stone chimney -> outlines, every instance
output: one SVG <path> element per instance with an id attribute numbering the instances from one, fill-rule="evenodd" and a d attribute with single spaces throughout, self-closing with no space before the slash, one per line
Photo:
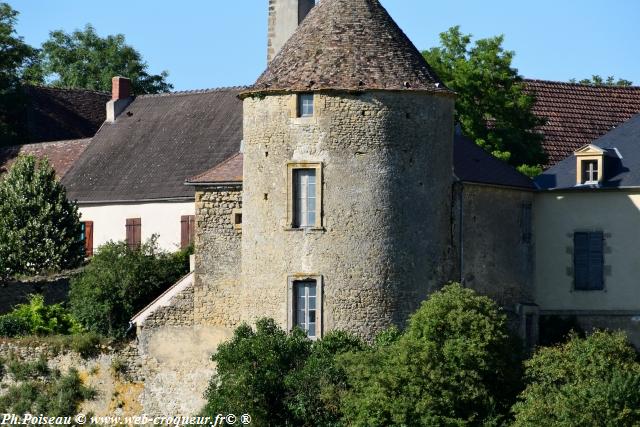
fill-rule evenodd
<path id="1" fill-rule="evenodd" d="M 106 121 L 113 123 L 121 112 L 130 104 L 133 99 L 131 88 L 131 80 L 125 77 L 117 76 L 112 78 L 112 99 L 107 104 L 106 109 L 107 117 Z"/>
<path id="2" fill-rule="evenodd" d="M 267 56 L 268 64 L 274 58 L 299 25 L 315 5 L 317 0 L 269 0 L 268 37 L 268 49 Z"/>

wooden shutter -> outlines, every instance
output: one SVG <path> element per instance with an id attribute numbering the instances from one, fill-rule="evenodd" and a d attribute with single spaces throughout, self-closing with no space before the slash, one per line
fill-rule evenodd
<path id="1" fill-rule="evenodd" d="M 589 289 L 594 290 L 600 290 L 604 289 L 603 270 L 604 259 L 603 254 L 603 232 L 594 232 L 589 234 L 589 250 L 588 254 L 589 260 L 589 269 L 588 273 L 589 277 Z"/>
<path id="2" fill-rule="evenodd" d="M 186 215 L 181 217 L 181 248 L 183 249 L 194 243 L 195 229 L 195 215 Z"/>
<path id="3" fill-rule="evenodd" d="M 131 250 L 138 250 L 141 245 L 141 218 L 132 218 L 126 220 L 126 240 L 127 244 Z"/>
<path id="4" fill-rule="evenodd" d="M 604 284 L 603 273 L 604 267 L 603 244 L 603 232 L 578 232 L 574 234 L 574 267 L 575 289 L 580 290 L 600 290 L 604 289 Z"/>
<path id="5" fill-rule="evenodd" d="M 85 248 L 85 257 L 93 257 L 93 221 L 84 221 L 84 232 L 85 242 L 84 240 Z"/>

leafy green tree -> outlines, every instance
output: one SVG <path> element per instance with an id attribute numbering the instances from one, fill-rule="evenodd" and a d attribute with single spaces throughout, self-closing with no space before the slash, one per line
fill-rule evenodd
<path id="1" fill-rule="evenodd" d="M 92 25 L 88 25 L 82 30 L 77 30 L 69 34 L 59 30 L 51 32 L 48 40 L 43 43 L 40 56 L 40 62 L 32 67 L 31 73 L 50 81 L 54 86 L 75 87 L 104 91 L 111 91 L 111 77 L 121 75 L 131 79 L 134 93 L 139 94 L 168 92 L 174 87 L 166 81 L 168 73 L 164 71 L 156 75 L 148 73 L 148 65 L 137 50 L 127 44 L 124 35 L 120 34 L 108 36 L 104 38 L 100 37 Z"/>
<path id="2" fill-rule="evenodd" d="M 118 338 L 125 335 L 130 318 L 152 301 L 188 271 L 185 252 L 170 254 L 160 251 L 157 242 L 157 236 L 154 236 L 138 250 L 131 250 L 125 242 L 110 242 L 100 247 L 83 272 L 71 280 L 70 293 L 70 311 L 87 330 L 104 335 Z"/>
<path id="3" fill-rule="evenodd" d="M 586 338 L 581 338 L 574 334 L 568 342 L 560 346 L 541 348 L 526 364 L 526 388 L 513 408 L 515 416 L 515 426 L 600 426 L 611 427 L 640 425 L 640 366 L 637 353 L 629 344 L 623 333 L 596 332 Z"/>
<path id="4" fill-rule="evenodd" d="M 433 294 L 411 318 L 407 330 L 396 339 L 390 333 L 369 351 L 343 357 L 351 389 L 344 395 L 342 407 L 345 424 L 352 426 L 383 426 L 392 425 L 415 426 L 454 426 L 493 424 L 503 422 L 520 388 L 521 358 L 520 346 L 510 335 L 505 316 L 493 301 L 457 284 L 452 284 Z"/>
<path id="5" fill-rule="evenodd" d="M 531 113 L 535 98 L 526 93 L 520 77 L 516 69 L 511 66 L 514 52 L 506 50 L 501 46 L 505 37 L 501 36 L 478 40 L 471 46 L 471 35 L 461 33 L 460 28 L 456 26 L 440 34 L 441 46 L 422 52 L 424 57 L 448 87 L 457 92 L 456 107 L 456 119 L 465 134 L 487 151 L 516 167 L 524 165 L 533 167 L 546 163 L 546 156 L 541 146 L 542 136 L 533 130 L 544 122 Z M 540 170 L 527 168 L 522 171 L 531 174 Z"/>
<path id="6" fill-rule="evenodd" d="M 625 87 L 632 86 L 633 82 L 625 79 L 620 78 L 616 80 L 615 76 L 608 76 L 606 79 L 599 75 L 592 75 L 591 79 L 583 79 L 579 81 L 575 79 L 570 80 L 571 83 L 577 83 L 585 85 L 610 86 L 620 86 Z"/>
<path id="7" fill-rule="evenodd" d="M 76 204 L 67 200 L 65 189 L 55 177 L 55 173 L 46 159 L 37 160 L 33 155 L 19 157 L 7 174 L 0 179 L 0 277 L 11 277 L 17 275 L 32 275 L 78 267 L 84 259 L 84 247 L 81 237 L 81 227 Z"/>
<path id="8" fill-rule="evenodd" d="M 0 3 L 0 60 L 0 146 L 21 142 L 20 135 L 23 130 L 16 125 L 21 122 L 19 116 L 25 101 L 20 89 L 21 78 L 36 56 L 36 50 L 25 43 L 21 37 L 17 36 L 15 29 L 18 13 L 6 3 Z"/>
<path id="9" fill-rule="evenodd" d="M 0 335 L 6 336 L 29 335 L 44 335 L 61 334 L 65 335 L 70 334 L 79 333 L 83 330 L 80 325 L 61 304 L 46 305 L 42 295 L 32 295 L 28 304 L 19 304 L 9 313 L 0 317 Z M 24 330 L 12 334 L 10 329 L 3 331 L 3 325 L 7 325 L 12 326 L 12 322 L 19 325 L 23 324 L 27 326 Z"/>

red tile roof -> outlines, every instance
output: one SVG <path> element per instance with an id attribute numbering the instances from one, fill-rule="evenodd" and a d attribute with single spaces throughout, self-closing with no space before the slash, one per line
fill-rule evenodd
<path id="1" fill-rule="evenodd" d="M 236 183 L 241 183 L 243 180 L 243 155 L 239 153 L 219 164 L 213 168 L 205 172 L 187 180 L 187 183 L 193 184 Z"/>
<path id="2" fill-rule="evenodd" d="M 535 114 L 548 120 L 547 124 L 538 128 L 544 135 L 543 147 L 548 155 L 548 166 L 552 166 L 568 156 L 582 146 L 590 143 L 640 112 L 640 87 L 597 86 L 538 80 L 524 80 L 527 91 L 536 95 Z"/>
<path id="3" fill-rule="evenodd" d="M 61 141 L 12 146 L 3 148 L 0 148 L 0 175 L 8 171 L 19 155 L 24 154 L 32 154 L 38 158 L 42 158 L 46 157 L 56 172 L 56 176 L 61 179 L 80 156 L 91 142 L 90 138 L 84 139 Z"/>

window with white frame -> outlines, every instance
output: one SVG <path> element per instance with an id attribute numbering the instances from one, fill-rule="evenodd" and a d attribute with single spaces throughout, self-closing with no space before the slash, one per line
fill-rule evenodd
<path id="1" fill-rule="evenodd" d="M 317 282 L 314 280 L 293 281 L 294 305 L 294 325 L 305 331 L 310 338 L 316 338 L 318 335 L 317 311 L 318 313 Z"/>
<path id="2" fill-rule="evenodd" d="M 582 167 L 582 184 L 594 184 L 599 181 L 598 160 L 583 160 L 581 165 Z"/>
<path id="3" fill-rule="evenodd" d="M 298 117 L 312 117 L 314 114 L 314 93 L 304 93 L 298 95 L 297 100 L 297 113 Z"/>
<path id="4" fill-rule="evenodd" d="M 316 168 L 300 168 L 293 170 L 293 228 L 304 228 L 315 227 L 318 213 L 317 186 Z"/>

